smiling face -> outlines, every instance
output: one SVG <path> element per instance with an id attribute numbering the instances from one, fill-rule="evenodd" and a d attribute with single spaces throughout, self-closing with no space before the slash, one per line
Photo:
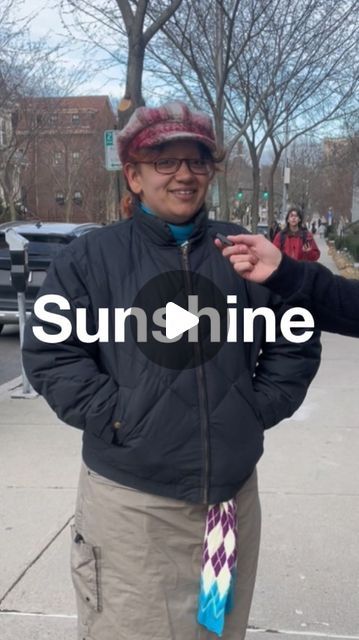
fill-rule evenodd
<path id="1" fill-rule="evenodd" d="M 132 192 L 138 195 L 143 204 L 159 217 L 171 223 L 178 224 L 187 222 L 197 213 L 204 203 L 206 194 L 213 172 L 204 175 L 194 173 L 190 170 L 187 162 L 182 162 L 175 173 L 168 175 L 157 172 L 153 163 L 160 160 L 169 159 L 204 160 L 206 158 L 200 145 L 195 142 L 178 141 L 162 145 L 156 154 L 151 156 L 150 161 L 144 156 L 144 162 L 129 163 L 125 164 L 125 174 Z"/>

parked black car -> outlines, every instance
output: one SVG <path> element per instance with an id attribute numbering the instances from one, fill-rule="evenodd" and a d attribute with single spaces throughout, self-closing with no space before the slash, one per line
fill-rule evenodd
<path id="1" fill-rule="evenodd" d="M 5 239 L 5 230 L 12 228 L 28 240 L 29 278 L 26 293 L 26 311 L 31 312 L 38 291 L 45 278 L 46 272 L 52 260 L 61 249 L 78 237 L 95 229 L 101 228 L 101 224 L 91 223 L 76 224 L 70 223 L 41 223 L 10 222 L 0 224 L 0 334 L 5 324 L 18 324 L 17 294 L 11 284 L 10 269 L 10 260 L 9 249 Z"/>

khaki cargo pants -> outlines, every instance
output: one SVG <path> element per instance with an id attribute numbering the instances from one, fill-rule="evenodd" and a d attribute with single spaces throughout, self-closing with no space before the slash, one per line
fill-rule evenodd
<path id="1" fill-rule="evenodd" d="M 113 482 L 95 473 L 83 465 L 80 476 L 75 521 L 72 531 L 72 551 L 71 555 L 72 575 L 76 593 L 78 613 L 78 640 L 211 640 L 218 637 L 196 623 L 202 548 L 207 508 L 202 505 L 196 505 L 143 493 Z M 260 532 L 260 510 L 256 471 L 238 493 L 238 554 L 236 603 L 232 613 L 227 616 L 222 640 L 244 640 L 256 574 Z"/>

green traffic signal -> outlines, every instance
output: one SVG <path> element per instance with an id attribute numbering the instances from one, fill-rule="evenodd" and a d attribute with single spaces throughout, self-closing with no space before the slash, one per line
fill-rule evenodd
<path id="1" fill-rule="evenodd" d="M 269 196 L 269 193 L 267 189 L 266 188 L 263 192 L 262 196 L 263 198 L 263 200 L 268 200 Z"/>
<path id="2" fill-rule="evenodd" d="M 243 198 L 243 191 L 240 189 L 237 194 L 236 197 L 237 200 L 242 200 Z"/>

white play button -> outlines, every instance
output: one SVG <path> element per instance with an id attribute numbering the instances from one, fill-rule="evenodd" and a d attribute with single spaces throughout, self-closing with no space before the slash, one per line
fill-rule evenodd
<path id="1" fill-rule="evenodd" d="M 191 285 L 191 293 L 187 294 L 184 284 L 184 270 L 175 271 L 163 272 L 149 280 L 138 292 L 131 304 L 131 308 L 143 310 L 145 318 L 139 313 L 139 319 L 134 315 L 130 318 L 131 337 L 144 357 L 164 369 L 180 371 L 197 367 L 199 362 L 196 344 L 201 343 L 201 361 L 205 363 L 214 357 L 226 342 L 228 333 L 228 309 L 227 298 L 211 280 L 191 270 L 187 275 Z M 220 317 L 220 327 L 217 326 Z M 139 322 L 143 318 L 143 325 Z M 218 315 L 213 311 L 218 311 Z"/>
<path id="2" fill-rule="evenodd" d="M 195 326 L 199 324 L 199 318 L 195 314 L 191 313 L 180 306 L 172 302 L 166 303 L 166 338 L 171 340 L 176 338 Z"/>

